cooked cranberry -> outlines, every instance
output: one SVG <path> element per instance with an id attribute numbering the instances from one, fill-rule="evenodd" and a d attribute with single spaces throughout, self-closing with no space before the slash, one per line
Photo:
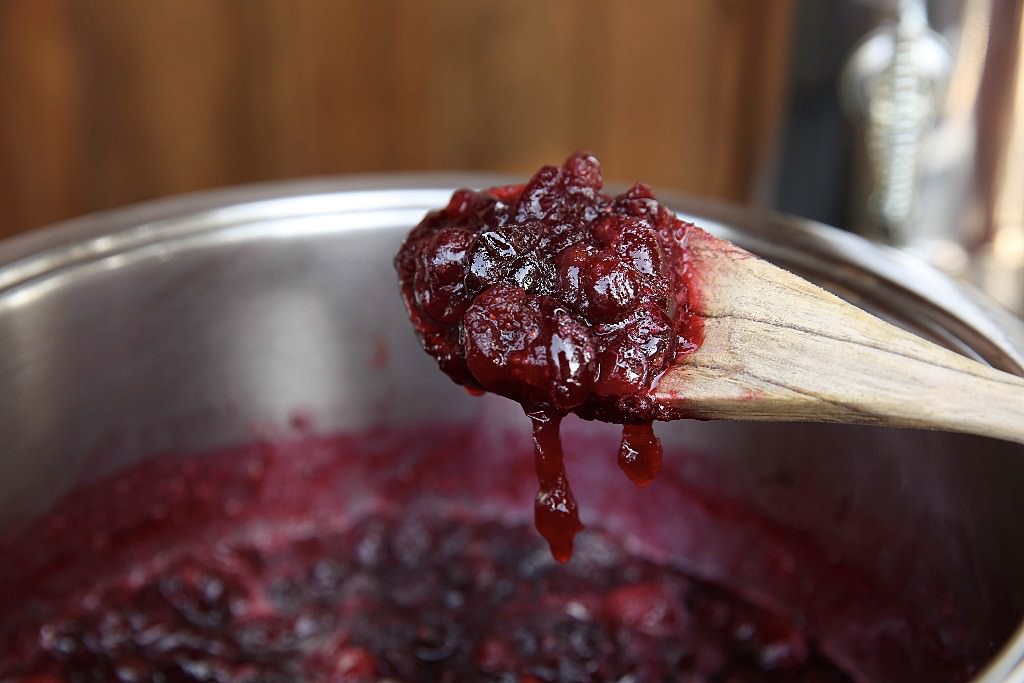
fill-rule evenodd
<path id="1" fill-rule="evenodd" d="M 466 357 L 469 377 L 455 376 L 456 381 L 504 394 L 523 403 L 528 410 L 581 408 L 580 412 L 624 423 L 647 421 L 655 415 L 621 410 L 625 405 L 647 405 L 642 401 L 607 403 L 602 396 L 643 395 L 680 350 L 691 350 L 700 340 L 689 305 L 677 311 L 675 292 L 691 295 L 684 272 L 686 224 L 658 205 L 650 189 L 639 184 L 617 198 L 603 194 L 600 165 L 592 155 L 581 153 L 571 156 L 562 167 L 544 166 L 527 184 L 480 191 L 458 190 L 446 208 L 429 214 L 410 234 L 395 260 L 405 301 L 424 347 L 444 366 L 463 367 L 452 361 L 459 355 Z M 551 373 L 548 356 L 542 352 L 545 334 L 567 316 L 587 328 L 595 356 L 602 358 L 603 377 L 582 402 L 577 400 L 580 382 L 574 373 Z M 541 389 L 538 383 L 567 383 L 573 387 Z M 638 310 L 651 317 L 649 324 L 635 319 Z M 570 407 L 555 398 L 573 395 Z M 606 327 L 630 319 L 622 327 Z M 440 325 L 423 325 L 425 318 Z M 509 294 L 511 287 L 523 294 Z M 601 406 L 585 406 L 589 400 Z"/>
<path id="2" fill-rule="evenodd" d="M 604 340 L 598 357 L 599 377 L 594 386 L 594 392 L 602 396 L 618 396 L 635 395 L 633 388 L 638 384 L 652 382 L 663 369 L 673 347 L 671 343 L 671 322 L 662 310 L 648 305 L 636 309 L 627 318 L 617 323 L 597 327 L 598 338 Z"/>
<path id="3" fill-rule="evenodd" d="M 464 316 L 466 358 L 467 366 L 479 384 L 488 390 L 508 396 L 520 396 L 531 403 L 544 402 L 549 393 L 552 379 L 547 358 L 547 344 L 542 334 L 545 323 L 542 300 L 517 287 L 499 284 L 491 287 L 475 299 Z"/>
<path id="4" fill-rule="evenodd" d="M 582 310 L 586 304 L 583 298 L 582 285 L 582 274 L 586 269 L 590 259 L 596 252 L 596 247 L 586 242 L 577 242 L 560 253 L 556 260 L 558 278 L 556 296 L 572 310 Z"/>
<path id="5" fill-rule="evenodd" d="M 435 321 L 449 325 L 458 323 L 469 303 L 469 297 L 465 290 L 463 264 L 467 248 L 475 241 L 475 236 L 464 230 L 445 228 L 432 235 L 421 254 L 422 267 L 417 268 L 414 283 L 414 290 L 418 305 Z"/>
<path id="6" fill-rule="evenodd" d="M 690 226 L 659 205 L 649 187 L 638 184 L 617 198 L 602 194 L 602 172 L 595 156 L 578 152 L 559 167 L 542 167 L 525 186 L 456 192 L 446 208 L 430 213 L 410 233 L 395 260 L 405 304 L 424 348 L 454 380 L 473 390 L 489 390 L 521 402 L 527 412 L 549 411 L 552 415 L 573 411 L 588 419 L 650 424 L 656 413 L 650 387 L 678 354 L 692 352 L 700 342 L 701 326 L 692 314 L 685 242 Z M 541 485 L 541 497 L 552 509 L 561 505 L 562 488 Z M 649 465 L 632 478 L 644 484 L 657 468 Z M 548 457 L 561 458 L 552 448 Z"/>
<path id="7" fill-rule="evenodd" d="M 585 401 L 590 393 L 594 379 L 596 354 L 595 342 L 585 322 L 558 307 L 554 313 L 553 327 L 548 345 L 548 361 L 551 366 L 552 382 L 552 393 L 549 397 L 551 404 L 559 410 L 570 410 Z"/>
<path id="8" fill-rule="evenodd" d="M 529 256 L 539 240 L 538 224 L 524 223 L 513 223 L 490 230 L 486 230 L 476 235 L 466 263 L 461 264 L 466 282 L 471 291 L 477 293 L 489 286 L 504 281 L 515 269 L 515 264 L 522 265 L 531 260 Z"/>
<path id="9" fill-rule="evenodd" d="M 628 258 L 637 272 L 657 278 L 662 282 L 662 251 L 659 247 L 656 234 L 652 229 L 642 222 L 638 222 L 634 229 L 620 231 L 615 242 L 615 247 L 618 252 Z"/>
<path id="10" fill-rule="evenodd" d="M 587 300 L 586 311 L 591 321 L 597 323 L 612 322 L 623 319 L 637 304 L 641 294 L 638 273 L 618 255 L 599 253 L 588 260 L 582 273 L 582 284 Z"/>
<path id="11" fill-rule="evenodd" d="M 687 617 L 681 608 L 681 598 L 672 582 L 662 583 L 640 583 L 623 586 L 610 593 L 605 600 L 605 610 L 609 617 L 615 621 L 647 634 L 657 636 L 666 636 L 688 626 Z"/>

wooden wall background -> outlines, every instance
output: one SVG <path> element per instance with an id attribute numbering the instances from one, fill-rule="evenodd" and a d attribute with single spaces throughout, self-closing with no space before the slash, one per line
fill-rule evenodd
<path id="1" fill-rule="evenodd" d="M 786 68 L 790 0 L 93 0 L 0 0 L 0 237 L 75 215 L 154 197 L 232 184 L 309 175 L 420 169 L 482 169 L 527 172 L 542 163 L 560 161 L 571 149 L 586 148 L 600 154 L 608 176 L 625 182 L 639 179 L 701 195 L 740 200 L 749 194 L 761 153 L 771 142 Z"/>

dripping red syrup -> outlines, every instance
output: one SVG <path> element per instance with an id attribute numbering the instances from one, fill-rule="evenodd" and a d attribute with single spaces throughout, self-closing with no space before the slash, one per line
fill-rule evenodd
<path id="1" fill-rule="evenodd" d="M 579 519 L 577 503 L 569 488 L 559 431 L 562 415 L 549 411 L 539 411 L 528 415 L 532 422 L 536 472 L 539 488 L 535 503 L 535 525 L 538 531 L 549 543 L 552 556 L 560 562 L 566 562 L 571 558 L 573 538 L 584 527 Z"/>
<path id="2" fill-rule="evenodd" d="M 560 167 L 544 166 L 526 184 L 455 192 L 446 208 L 431 212 L 409 234 L 395 259 L 405 305 L 421 343 L 446 374 L 472 392 L 489 391 L 520 401 L 533 424 L 538 487 L 534 522 L 559 562 L 571 559 L 573 538 L 583 527 L 565 468 L 559 436 L 560 417 L 572 411 L 582 417 L 624 424 L 618 464 L 638 487 L 651 483 L 660 468 L 663 449 L 651 426 L 658 410 L 651 397 L 652 386 L 673 361 L 697 348 L 703 339 L 702 323 L 694 313 L 696 293 L 685 242 L 695 227 L 658 204 L 650 188 L 640 183 L 618 196 L 605 195 L 600 164 L 590 153 L 575 153 Z"/>

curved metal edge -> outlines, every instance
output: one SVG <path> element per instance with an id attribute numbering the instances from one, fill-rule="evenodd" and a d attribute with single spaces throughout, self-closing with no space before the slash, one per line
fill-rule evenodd
<path id="1" fill-rule="evenodd" d="M 101 258 L 133 246 L 140 246 L 182 234 L 183 223 L 193 224 L 195 232 L 216 230 L 227 217 L 236 221 L 247 214 L 267 217 L 270 205 L 283 200 L 347 194 L 419 189 L 451 192 L 452 188 L 484 182 L 498 184 L 511 180 L 507 176 L 457 173 L 416 173 L 305 179 L 237 186 L 163 198 L 71 219 L 0 242 L 0 292 L 78 261 Z"/>
<path id="2" fill-rule="evenodd" d="M 410 207 L 441 204 L 454 187 L 498 185 L 516 181 L 507 175 L 471 173 L 408 173 L 309 179 L 232 187 L 157 200 L 74 219 L 0 243 L 0 293 L 79 263 L 88 262 L 172 238 L 198 235 L 249 220 L 307 215 L 318 212 L 317 195 L 323 198 L 322 212 L 381 208 L 381 193 L 392 193 L 388 201 L 404 200 Z M 891 284 L 906 297 L 928 304 L 920 309 L 946 313 L 941 322 L 982 341 L 1000 356 L 993 365 L 1024 375 L 1024 323 L 968 285 L 956 282 L 917 258 L 809 220 L 670 193 L 659 193 L 661 201 L 692 221 L 727 239 L 739 234 L 734 226 L 742 227 L 742 243 L 768 258 L 784 254 L 791 263 L 798 254 L 804 263 L 833 264 L 837 271 L 852 264 L 875 280 Z M 415 198 L 419 191 L 434 193 L 425 204 Z M 786 245 L 778 244 L 780 231 L 786 234 Z M 295 200 L 302 200 L 303 208 L 295 207 Z"/>
<path id="3" fill-rule="evenodd" d="M 1024 624 L 1015 631 L 1011 639 L 1000 651 L 996 658 L 979 674 L 969 683 L 1024 683 Z"/>
<path id="4" fill-rule="evenodd" d="M 347 176 L 252 184 L 165 198 L 76 218 L 0 242 L 0 293 L 70 266 L 145 246 L 173 237 L 218 230 L 229 217 L 236 223 L 273 207 L 289 209 L 279 201 L 324 195 L 338 210 L 338 195 L 352 193 L 370 200 L 377 193 L 400 190 L 450 194 L 454 188 L 500 185 L 518 180 L 507 175 L 457 172 Z M 770 258 L 780 230 L 787 232 L 787 248 L 794 247 L 835 264 L 851 262 L 879 279 L 889 283 L 954 316 L 991 341 L 1018 365 L 1018 372 L 1024 375 L 1024 323 L 966 284 L 955 282 L 928 264 L 895 249 L 879 246 L 855 235 L 812 221 L 668 192 L 658 192 L 659 200 L 687 219 L 728 240 L 740 225 Z M 971 683 L 1024 683 L 1024 623 L 989 665 Z M 285 211 L 279 217 L 303 214 Z"/>

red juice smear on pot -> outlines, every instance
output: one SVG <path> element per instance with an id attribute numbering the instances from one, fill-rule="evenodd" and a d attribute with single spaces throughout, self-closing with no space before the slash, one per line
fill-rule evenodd
<path id="1" fill-rule="evenodd" d="M 678 356 L 692 351 L 702 342 L 702 323 L 694 311 L 695 288 L 685 241 L 695 228 L 658 204 L 650 188 L 639 184 L 619 196 L 604 195 L 601 167 L 594 156 L 577 152 L 560 167 L 544 166 L 526 184 L 480 191 L 458 190 L 445 208 L 428 214 L 410 233 L 395 259 L 405 305 L 422 345 L 453 380 L 469 388 L 494 392 L 518 401 L 529 415 L 545 414 L 553 432 L 558 430 L 554 416 L 572 412 L 584 417 L 625 424 L 620 459 L 624 472 L 639 486 L 650 482 L 660 466 L 660 447 L 651 427 L 657 408 L 651 396 L 651 386 Z M 536 451 L 540 490 L 538 501 L 548 501 L 547 489 L 569 496 L 567 476 L 561 468 L 556 486 L 542 480 L 550 456 Z M 562 503 L 547 503 L 553 512 L 538 515 L 538 528 Z M 564 549 L 565 538 L 560 535 L 558 557 L 569 559 Z M 579 526 L 574 504 L 570 518 Z"/>

